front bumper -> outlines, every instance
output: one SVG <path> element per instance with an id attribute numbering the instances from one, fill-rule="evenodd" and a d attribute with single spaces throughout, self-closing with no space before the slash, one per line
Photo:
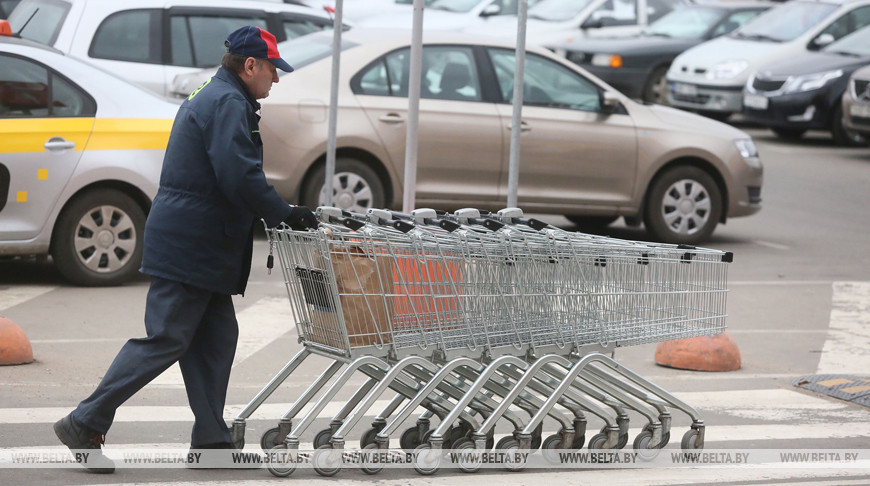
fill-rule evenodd
<path id="1" fill-rule="evenodd" d="M 706 112 L 735 113 L 742 111 L 742 85 L 731 87 L 711 86 L 668 80 L 668 100 L 671 105 L 676 107 L 690 110 Z"/>
<path id="2" fill-rule="evenodd" d="M 829 96 L 823 92 L 815 91 L 796 93 L 768 97 L 753 93 L 746 93 L 747 100 L 752 99 L 758 100 L 767 99 L 765 108 L 751 102 L 744 103 L 743 113 L 744 119 L 769 127 L 774 127 L 802 129 L 829 129 L 831 124 L 831 113 L 834 107 Z"/>
<path id="3" fill-rule="evenodd" d="M 866 137 L 870 137 L 870 101 L 862 101 L 856 100 L 849 95 L 843 97 L 843 126 L 850 130 L 858 133 Z"/>

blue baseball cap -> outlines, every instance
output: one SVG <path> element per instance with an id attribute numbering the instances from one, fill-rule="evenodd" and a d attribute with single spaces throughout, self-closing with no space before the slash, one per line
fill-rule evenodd
<path id="1" fill-rule="evenodd" d="M 295 69 L 281 58 L 278 51 L 276 39 L 274 35 L 256 26 L 245 26 L 229 34 L 225 44 L 229 53 L 246 57 L 250 57 L 267 60 L 278 68 L 286 72 L 291 72 Z"/>

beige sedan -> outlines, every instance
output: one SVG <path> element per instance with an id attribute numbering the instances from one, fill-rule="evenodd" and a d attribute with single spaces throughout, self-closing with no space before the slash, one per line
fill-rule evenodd
<path id="1" fill-rule="evenodd" d="M 753 142 L 747 134 L 722 123 L 666 107 L 637 104 L 579 68 L 540 49 L 527 50 L 519 175 L 518 205 L 527 213 L 563 214 L 580 225 L 606 225 L 622 216 L 631 224 L 643 223 L 654 238 L 666 242 L 697 243 L 707 239 L 719 222 L 759 211 L 763 169 Z M 506 206 L 515 58 L 510 44 L 481 37 L 432 33 L 425 34 L 420 110 L 416 206 L 452 210 L 467 207 L 496 210 Z M 354 30 L 344 33 L 341 61 L 334 205 L 358 211 L 382 207 L 401 208 L 407 119 L 410 36 L 407 31 L 394 32 Z M 265 169 L 269 179 L 286 198 L 313 207 L 321 205 L 326 148 L 332 33 L 318 33 L 281 44 L 278 49 L 297 71 L 283 77 L 263 102 L 261 129 L 266 151 Z M 187 79 L 187 86 L 197 86 L 196 80 Z"/>

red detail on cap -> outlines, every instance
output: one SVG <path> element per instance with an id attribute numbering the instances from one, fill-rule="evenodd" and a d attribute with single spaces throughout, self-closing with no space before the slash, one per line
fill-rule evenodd
<path id="1" fill-rule="evenodd" d="M 260 36 L 267 45 L 267 57 L 270 59 L 280 58 L 280 56 L 277 47 L 276 38 L 270 33 L 258 27 L 258 29 L 260 32 Z"/>

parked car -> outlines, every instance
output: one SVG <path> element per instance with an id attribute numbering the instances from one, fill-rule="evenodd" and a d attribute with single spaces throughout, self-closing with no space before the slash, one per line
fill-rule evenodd
<path id="1" fill-rule="evenodd" d="M 425 30 L 461 30 L 467 28 L 475 29 L 494 18 L 502 16 L 515 17 L 518 12 L 518 0 L 436 0 L 426 4 L 423 18 Z M 413 9 L 381 15 L 370 16 L 366 19 L 357 23 L 358 27 L 373 28 L 413 28 Z M 532 6 L 539 0 L 528 0 L 528 5 Z"/>
<path id="2" fill-rule="evenodd" d="M 72 282 L 85 285 L 107 285 L 120 283 L 137 274 L 140 265 L 145 218 L 157 189 L 164 152 L 177 106 L 114 76 L 38 43 L 9 37 L 0 37 L 0 256 L 51 255 L 59 271 Z"/>
<path id="3" fill-rule="evenodd" d="M 270 31 L 281 41 L 332 27 L 332 20 L 326 12 L 304 7 L 274 2 L 261 2 L 250 0 L 211 0 L 206 3 L 193 0 L 38 0 L 23 0 L 9 18 L 12 30 L 22 37 L 48 45 L 100 67 L 163 96 L 176 75 L 218 65 L 225 50 L 224 41 L 230 32 L 245 25 L 256 25 Z"/>
<path id="4" fill-rule="evenodd" d="M 767 9 L 771 4 L 759 2 L 730 2 L 713 2 L 679 8 L 658 19 L 638 35 L 624 38 L 608 39 L 581 38 L 548 47 L 558 54 L 577 64 L 630 97 L 652 103 L 667 104 L 667 84 L 665 78 L 668 68 L 676 56 L 687 49 L 708 40 L 731 32 Z"/>
<path id="5" fill-rule="evenodd" d="M 526 212 L 562 214 L 581 224 L 610 222 L 622 216 L 635 223 L 643 221 L 655 239 L 693 244 L 704 240 L 727 218 L 753 214 L 761 208 L 762 165 L 750 136 L 727 125 L 667 107 L 637 104 L 571 63 L 542 48 L 529 48 L 525 64 L 525 83 L 518 202 Z M 506 205 L 514 67 L 514 44 L 487 37 L 431 32 L 424 38 L 416 196 L 416 206 L 452 210 L 467 207 L 497 210 Z M 410 39 L 406 31 L 352 29 L 343 36 L 338 109 L 336 173 L 334 179 L 334 204 L 356 211 L 401 205 L 403 189 Z M 279 44 L 280 52 L 297 71 L 282 77 L 262 106 L 261 133 L 265 148 L 264 171 L 283 197 L 312 207 L 322 204 L 329 96 L 332 37 L 319 33 Z M 200 73 L 196 82 L 204 82 L 211 72 Z"/>
<path id="6" fill-rule="evenodd" d="M 854 72 L 849 80 L 848 87 L 842 98 L 843 125 L 847 129 L 855 132 L 870 140 L 870 65 Z"/>
<path id="7" fill-rule="evenodd" d="M 588 37 L 608 37 L 627 36 L 637 34 L 645 27 L 674 9 L 686 4 L 686 0 L 542 0 L 528 9 L 527 40 L 528 44 L 547 45 Z M 463 30 L 469 33 L 491 35 L 511 40 L 516 39 L 517 27 L 517 18 L 513 16 L 501 16 L 467 26 Z"/>
<path id="8" fill-rule="evenodd" d="M 366 18 L 392 14 L 397 13 L 404 13 L 412 11 L 414 0 L 344 0 L 342 3 L 343 12 L 342 13 L 343 20 L 353 22 L 356 26 L 361 21 Z M 283 0 L 287 3 L 294 3 L 301 4 L 318 9 L 327 9 L 333 11 L 335 10 L 336 0 Z M 424 0 L 425 7 L 429 7 L 435 0 Z"/>
<path id="9" fill-rule="evenodd" d="M 817 52 L 812 52 L 765 66 L 751 76 L 745 85 L 743 114 L 745 119 L 770 128 L 780 137 L 791 139 L 799 138 L 809 129 L 818 129 L 830 131 L 835 142 L 839 145 L 863 145 L 867 142 L 862 136 L 845 128 L 843 124 L 842 97 L 847 88 L 849 77 L 855 70 L 870 64 L 870 27 L 866 27 L 829 45 Z"/>
<path id="10" fill-rule="evenodd" d="M 870 0 L 793 0 L 770 9 L 731 34 L 706 42 L 687 50 L 676 58 L 667 74 L 669 86 L 669 101 L 673 106 L 699 112 L 722 120 L 742 111 L 743 88 L 751 74 L 763 66 L 779 60 L 788 59 L 819 49 L 865 26 L 870 24 Z"/>

